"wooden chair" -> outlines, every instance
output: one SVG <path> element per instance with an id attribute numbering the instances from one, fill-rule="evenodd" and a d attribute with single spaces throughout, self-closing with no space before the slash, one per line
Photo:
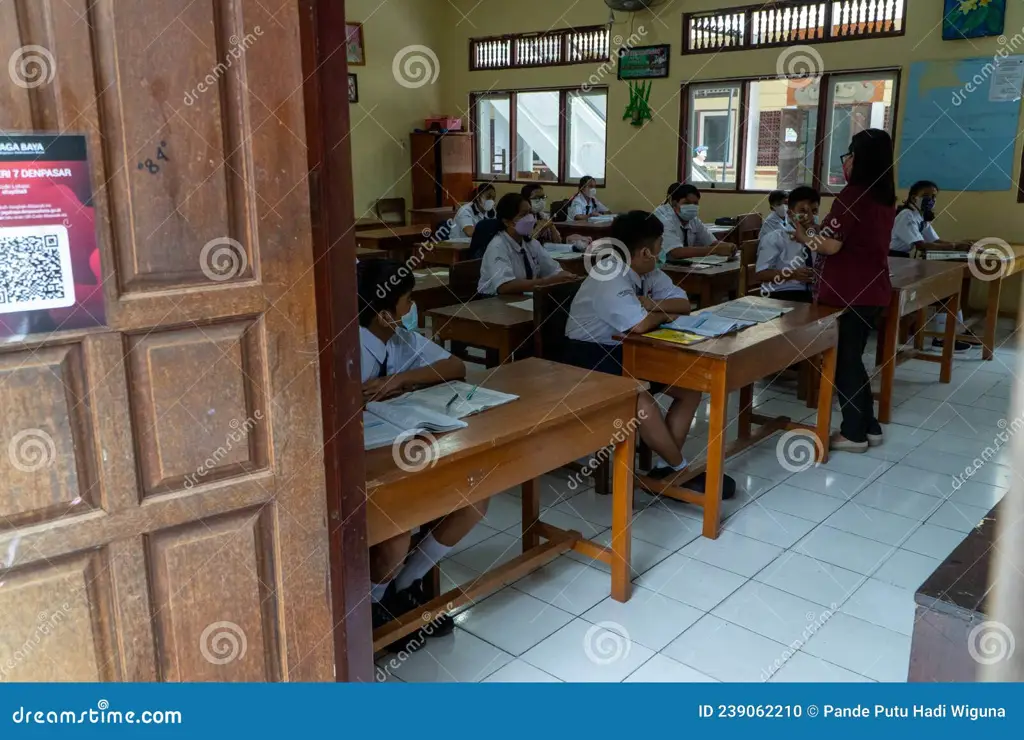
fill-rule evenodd
<path id="1" fill-rule="evenodd" d="M 405 198 L 386 198 L 376 200 L 374 204 L 374 210 L 379 220 L 388 225 L 398 225 L 402 226 L 406 225 L 406 219 Z"/>
<path id="2" fill-rule="evenodd" d="M 582 284 L 581 282 L 569 282 L 536 288 L 533 292 L 534 320 L 534 352 L 535 356 L 557 362 L 562 362 L 565 343 L 565 333 L 571 304 Z"/>
<path id="3" fill-rule="evenodd" d="M 732 235 L 737 246 L 741 246 L 745 242 L 758 239 L 763 223 L 763 217 L 758 213 L 748 213 L 737 216 L 737 223 L 733 230 Z"/>
<path id="4" fill-rule="evenodd" d="M 553 221 L 562 221 L 566 220 L 566 211 L 569 201 L 570 200 L 562 200 L 554 201 L 551 205 L 550 211 L 551 217 Z"/>
<path id="5" fill-rule="evenodd" d="M 482 259 L 457 262 L 450 268 L 448 289 L 461 301 L 467 303 L 478 298 L 477 289 L 479 283 Z M 461 342 L 451 341 L 451 353 L 464 361 L 479 363 L 481 359 L 469 354 L 467 345 Z M 495 352 L 485 350 L 487 354 L 484 364 L 489 367 L 498 366 L 497 358 Z"/>
<path id="6" fill-rule="evenodd" d="M 740 265 L 738 295 L 741 297 L 746 295 L 761 284 L 755 279 L 756 259 L 758 244 L 758 239 L 748 239 L 739 243 L 739 255 Z"/>

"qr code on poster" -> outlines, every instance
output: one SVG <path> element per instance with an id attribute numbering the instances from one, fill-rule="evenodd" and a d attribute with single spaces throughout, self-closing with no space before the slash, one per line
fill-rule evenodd
<path id="1" fill-rule="evenodd" d="M 0 314 L 7 313 L 66 307 L 74 305 L 75 297 L 68 231 L 62 224 L 30 227 L 0 228 Z"/>

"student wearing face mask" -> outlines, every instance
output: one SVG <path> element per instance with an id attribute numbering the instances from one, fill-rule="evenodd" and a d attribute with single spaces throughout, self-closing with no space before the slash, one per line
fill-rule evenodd
<path id="1" fill-rule="evenodd" d="M 493 185 L 489 183 L 482 183 L 474 190 L 471 200 L 459 208 L 455 217 L 455 227 L 453 236 L 462 237 L 472 237 L 475 228 L 483 219 L 494 218 L 496 191 Z"/>
<path id="2" fill-rule="evenodd" d="M 768 199 L 770 210 L 769 215 L 764 219 L 760 233 L 760 238 L 777 231 L 785 229 L 788 225 L 787 217 L 789 210 L 789 203 L 787 191 L 777 190 L 770 193 Z"/>
<path id="3" fill-rule="evenodd" d="M 544 243 L 561 243 L 562 239 L 558 229 L 553 225 L 551 216 L 547 211 L 547 200 L 542 186 L 538 184 L 526 184 L 521 190 L 522 196 L 529 201 L 532 213 L 538 221 L 538 225 L 533 237 Z"/>
<path id="4" fill-rule="evenodd" d="M 593 216 L 610 213 L 609 209 L 597 199 L 597 193 L 596 180 L 590 176 L 584 176 L 580 180 L 577 194 L 571 200 L 568 213 L 568 220 L 586 220 Z"/>
<path id="5" fill-rule="evenodd" d="M 813 255 L 807 247 L 794 238 L 794 227 L 789 224 L 789 220 L 798 221 L 809 229 L 816 225 L 821 196 L 814 188 L 803 186 L 794 189 L 788 197 L 789 208 L 787 221 L 781 227 L 767 233 L 762 229 L 758 245 L 756 260 L 756 279 L 760 284 L 762 295 L 776 299 L 803 302 L 811 302 L 811 287 L 814 278 Z"/>
<path id="6" fill-rule="evenodd" d="M 959 249 L 960 245 L 941 240 L 933 226 L 935 215 L 934 210 L 939 189 L 935 183 L 930 181 L 918 181 L 911 186 L 907 198 L 897 212 L 890 245 L 890 256 L 905 257 L 916 257 L 916 250 L 925 244 L 942 249 L 954 250 Z M 933 330 L 941 332 L 945 330 L 946 313 L 939 311 L 933 319 Z M 955 344 L 955 352 L 964 352 L 970 349 L 971 344 L 957 340 Z M 932 347 L 939 349 L 943 348 L 944 340 L 940 338 L 933 338 Z M 967 333 L 967 329 L 960 324 L 957 332 L 961 334 Z M 957 317 L 962 322 L 962 311 Z"/>
<path id="7" fill-rule="evenodd" d="M 668 187 L 666 202 L 656 208 L 654 214 L 662 222 L 664 229 L 663 246 L 660 258 L 660 264 L 664 264 L 667 259 L 681 259 L 718 254 L 729 256 L 735 251 L 735 245 L 718 241 L 701 221 L 698 216 L 701 193 L 693 184 L 674 183 Z"/>
<path id="8" fill-rule="evenodd" d="M 361 368 L 364 401 L 380 400 L 416 388 L 464 378 L 466 370 L 464 363 L 413 330 L 415 323 L 415 304 L 411 301 L 416 278 L 404 265 L 386 260 L 370 260 L 360 264 L 358 274 L 358 317 L 360 326 Z M 370 548 L 370 566 L 372 626 L 376 629 L 408 611 L 419 608 L 430 600 L 429 590 L 423 582 L 424 576 L 485 516 L 487 501 L 453 511 L 440 521 L 411 549 L 411 532 L 404 532 Z M 431 624 L 387 647 L 393 651 L 412 651 L 422 647 L 426 637 L 450 634 L 455 625 L 449 615 L 441 615 Z"/>
<path id="9" fill-rule="evenodd" d="M 510 193 L 503 196 L 497 204 L 496 217 L 502 227 L 488 245 L 482 261 L 478 292 L 484 295 L 513 295 L 529 292 L 537 287 L 578 279 L 573 274 L 563 271 L 559 265 L 532 236 L 537 224 L 537 218 L 531 211 L 530 202 L 519 193 Z"/>

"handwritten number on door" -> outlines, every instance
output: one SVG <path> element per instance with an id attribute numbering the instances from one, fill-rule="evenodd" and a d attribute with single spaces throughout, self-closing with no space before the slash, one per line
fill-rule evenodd
<path id="1" fill-rule="evenodd" d="M 157 174 L 162 170 L 157 161 L 170 161 L 165 151 L 167 145 L 166 141 L 161 141 L 156 153 L 156 161 L 151 158 L 146 159 L 145 162 L 141 162 L 137 165 L 139 170 L 147 170 L 152 176 Z"/>

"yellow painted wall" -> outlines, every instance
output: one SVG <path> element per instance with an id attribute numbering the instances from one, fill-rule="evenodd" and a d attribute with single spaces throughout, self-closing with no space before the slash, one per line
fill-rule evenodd
<path id="1" fill-rule="evenodd" d="M 392 69 L 393 61 L 400 50 L 413 45 L 422 45 L 435 50 L 443 46 L 441 33 L 444 29 L 439 9 L 450 8 L 444 0 L 346 0 L 346 15 L 348 22 L 362 22 L 367 65 L 349 68 L 358 78 L 359 102 L 351 107 L 351 145 L 353 157 L 354 196 L 356 217 L 370 216 L 374 200 L 386 197 L 405 197 L 407 207 L 411 207 L 409 135 L 414 128 L 423 126 L 423 120 L 442 110 L 440 77 L 435 83 L 415 88 L 403 87 L 397 82 Z"/>

